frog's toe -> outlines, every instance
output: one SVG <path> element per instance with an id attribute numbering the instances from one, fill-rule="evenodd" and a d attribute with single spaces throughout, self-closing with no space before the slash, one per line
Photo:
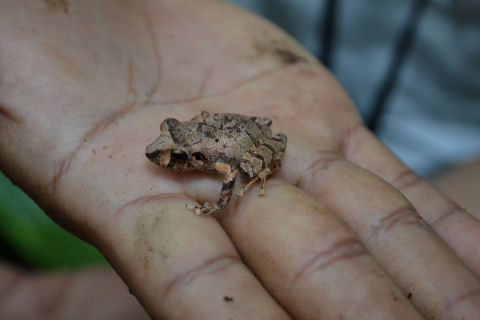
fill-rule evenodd
<path id="1" fill-rule="evenodd" d="M 210 204 L 209 202 L 205 202 L 200 208 L 200 206 L 195 209 L 195 213 L 198 215 L 204 215 L 211 214 L 218 210 L 218 209 L 215 204 Z"/>
<path id="2" fill-rule="evenodd" d="M 187 208 L 192 211 L 197 215 L 208 215 L 212 214 L 221 208 L 215 203 L 204 202 L 202 206 L 196 205 L 191 205 L 187 204 Z"/>
<path id="3" fill-rule="evenodd" d="M 207 205 L 208 207 L 208 203 L 203 203 L 205 204 L 201 206 L 197 205 L 189 204 L 186 205 L 187 209 L 188 209 L 194 212 L 196 215 L 200 215 L 209 213 L 206 207 L 204 206 Z"/>

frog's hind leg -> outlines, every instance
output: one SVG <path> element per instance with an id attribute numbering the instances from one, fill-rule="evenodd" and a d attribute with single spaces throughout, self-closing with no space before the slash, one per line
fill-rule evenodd
<path id="1" fill-rule="evenodd" d="M 263 196 L 265 193 L 264 189 L 267 176 L 271 174 L 272 172 L 270 168 L 266 168 L 253 178 L 246 184 L 241 188 L 237 194 L 239 196 L 243 196 L 246 191 L 256 182 L 260 179 L 261 180 L 260 185 L 260 189 L 258 193 L 259 196 Z"/>
<path id="2" fill-rule="evenodd" d="M 279 170 L 281 166 L 281 161 L 286 147 L 287 137 L 285 134 L 279 133 L 271 138 L 271 140 L 265 142 L 261 145 L 252 149 L 242 157 L 240 168 L 252 178 L 247 184 L 242 187 L 238 193 L 239 196 L 243 196 L 244 194 L 256 181 L 261 180 L 259 193 L 257 194 L 262 197 L 265 193 L 265 186 L 266 178 L 271 174 Z M 263 118 L 269 120 L 268 118 Z"/>
<path id="3" fill-rule="evenodd" d="M 273 155 L 272 161 L 271 161 L 270 165 L 259 173 L 257 177 L 261 179 L 260 189 L 258 195 L 263 196 L 265 192 L 265 184 L 267 176 L 279 170 L 281 166 L 281 160 L 286 148 L 287 137 L 284 133 L 280 133 L 272 137 L 272 141 L 278 142 L 276 144 L 277 153 Z"/>
<path id="4" fill-rule="evenodd" d="M 235 167 L 230 166 L 229 164 L 223 163 L 215 163 L 215 169 L 220 173 L 224 174 L 224 179 L 220 196 L 218 201 L 214 203 L 205 202 L 202 206 L 193 206 L 188 208 L 194 211 L 196 215 L 211 214 L 218 210 L 223 209 L 229 202 L 231 198 L 233 193 L 233 189 L 238 171 Z"/>
<path id="5" fill-rule="evenodd" d="M 264 193 L 265 182 L 268 175 L 275 171 L 273 167 L 269 165 L 272 161 L 275 155 L 274 152 L 274 147 L 266 142 L 256 147 L 253 147 L 250 151 L 244 154 L 240 162 L 240 169 L 248 175 L 251 179 L 247 184 L 242 187 L 238 193 L 239 196 L 243 196 L 246 191 L 257 181 L 261 178 L 261 182 L 260 189 L 258 195 L 263 197 Z"/>
<path id="6" fill-rule="evenodd" d="M 264 196 L 265 192 L 264 190 L 265 188 L 265 184 L 267 176 L 271 174 L 273 172 L 269 169 L 271 168 L 266 168 L 266 169 L 261 172 L 260 172 L 259 176 L 260 180 L 261 178 L 260 189 L 258 193 L 259 196 Z"/>
<path id="7" fill-rule="evenodd" d="M 246 191 L 259 179 L 260 179 L 259 174 L 264 166 L 264 162 L 263 157 L 261 158 L 257 155 L 257 151 L 254 146 L 250 151 L 244 154 L 240 162 L 240 169 L 248 175 L 252 179 L 248 183 L 243 186 L 242 187 L 237 194 L 239 196 L 243 196 Z"/>

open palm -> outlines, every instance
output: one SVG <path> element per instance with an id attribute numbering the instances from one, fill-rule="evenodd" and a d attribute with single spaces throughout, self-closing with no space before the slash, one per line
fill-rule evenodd
<path id="1" fill-rule="evenodd" d="M 26 1 L 4 1 L 0 6 L 0 121 L 1 169 L 28 192 L 61 224 L 99 248 L 152 316 L 170 318 L 287 318 L 310 319 L 318 317 L 413 319 L 423 316 L 450 319 L 471 318 L 480 312 L 480 285 L 474 275 L 480 276 L 480 249 L 473 244 L 480 242 L 480 226 L 475 219 L 406 168 L 362 124 L 352 104 L 334 78 L 290 38 L 265 21 L 220 1 L 119 1 L 33 2 Z M 285 133 L 289 139 L 281 170 L 267 181 L 265 197 L 258 197 L 254 188 L 242 198 L 234 197 L 229 206 L 216 217 L 197 217 L 185 205 L 218 199 L 222 178 L 201 173 L 182 173 L 156 167 L 144 155 L 146 145 L 158 135 L 160 122 L 167 117 L 188 120 L 203 110 L 268 117 L 273 120 L 272 131 Z"/>

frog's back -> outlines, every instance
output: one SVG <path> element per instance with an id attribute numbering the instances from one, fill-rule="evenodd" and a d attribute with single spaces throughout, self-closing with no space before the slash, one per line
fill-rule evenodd
<path id="1" fill-rule="evenodd" d="M 263 143 L 264 139 L 271 136 L 271 132 L 269 127 L 256 122 L 256 118 L 243 115 L 227 113 L 215 113 L 214 115 L 197 124 L 197 132 L 201 133 L 203 142 L 201 148 L 196 152 L 200 152 L 211 162 L 221 161 L 233 165 L 238 165 L 242 156 L 253 147 Z"/>
<path id="2" fill-rule="evenodd" d="M 262 139 L 271 137 L 271 131 L 268 125 L 264 125 L 257 121 L 258 117 L 252 117 L 244 115 L 228 113 L 215 113 L 207 122 L 211 122 L 217 127 L 219 131 L 223 131 L 227 135 L 231 136 L 240 135 L 245 135 L 250 136 L 254 143 Z"/>

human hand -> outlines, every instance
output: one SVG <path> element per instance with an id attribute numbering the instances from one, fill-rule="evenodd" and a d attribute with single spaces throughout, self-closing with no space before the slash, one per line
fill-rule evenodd
<path id="1" fill-rule="evenodd" d="M 289 38 L 262 20 L 221 1 L 164 1 L 133 2 L 81 1 L 65 7 L 21 1 L 0 4 L 0 28 L 4 30 L 0 42 L 0 122 L 1 168 L 31 195 L 60 223 L 101 250 L 153 318 L 288 318 L 288 314 L 298 319 L 321 317 L 419 319 L 418 311 L 427 317 L 451 319 L 471 318 L 480 312 L 480 285 L 472 274 L 480 275 L 479 223 L 420 178 L 412 173 L 364 128 L 349 99 L 330 74 Z M 285 132 L 289 139 L 280 173 L 268 180 L 264 198 L 251 189 L 240 201 L 236 197 L 219 218 L 195 216 L 184 204 L 217 200 L 220 183 L 214 176 L 198 173 L 179 173 L 156 167 L 144 157 L 145 146 L 157 136 L 159 123 L 169 116 L 185 121 L 202 111 L 239 113 L 273 118 L 273 132 Z M 469 266 L 464 267 L 454 252 Z"/>
<path id="2" fill-rule="evenodd" d="M 61 271 L 51 272 L 29 272 L 18 270 L 5 264 L 0 263 L 0 315 L 2 319 L 15 319 L 30 320 L 47 319 L 51 320 L 62 319 L 113 319 L 117 320 L 124 319 L 148 319 L 147 315 L 134 298 L 127 293 L 125 286 L 111 268 L 87 268 L 80 270 L 65 272 Z"/>
<path id="3" fill-rule="evenodd" d="M 442 172 L 432 179 L 432 183 L 458 203 L 478 219 L 480 218 L 480 201 L 477 190 L 480 190 L 480 158 L 454 167 Z"/>

